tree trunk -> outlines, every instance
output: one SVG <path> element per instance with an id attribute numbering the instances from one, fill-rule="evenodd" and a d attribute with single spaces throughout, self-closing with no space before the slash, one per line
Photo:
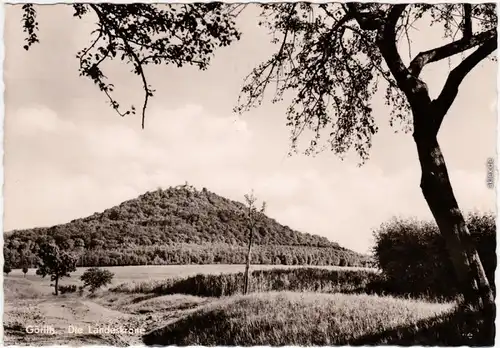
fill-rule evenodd
<path id="1" fill-rule="evenodd" d="M 482 305 L 483 309 L 488 310 L 494 309 L 494 297 L 483 267 L 464 219 L 453 192 L 443 155 L 437 140 L 436 132 L 432 132 L 432 128 L 428 123 L 425 127 L 415 127 L 414 137 L 422 170 L 421 187 L 423 194 L 434 217 L 441 233 L 445 239 L 447 249 L 466 303 L 478 308 Z M 431 115 L 427 114 L 425 118 L 430 119 Z"/>
<path id="2" fill-rule="evenodd" d="M 249 278 L 250 276 L 249 271 L 251 259 L 251 251 L 253 236 L 253 226 L 250 230 L 250 233 L 248 247 L 246 260 L 246 264 L 244 282 L 244 294 L 248 294 L 249 284 Z"/>
<path id="3" fill-rule="evenodd" d="M 57 297 L 58 293 L 58 276 L 57 278 L 56 276 L 54 286 L 55 290 L 55 294 Z"/>

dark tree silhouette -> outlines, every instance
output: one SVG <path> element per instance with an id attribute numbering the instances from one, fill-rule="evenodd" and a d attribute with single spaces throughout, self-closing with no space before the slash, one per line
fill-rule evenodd
<path id="1" fill-rule="evenodd" d="M 72 257 L 69 253 L 60 250 L 58 245 L 46 243 L 41 245 L 38 254 L 39 259 L 36 274 L 43 277 L 50 275 L 51 279 L 54 283 L 55 296 L 58 296 L 58 287 L 59 279 L 63 277 L 69 277 L 71 272 L 76 271 L 76 258 Z"/>
<path id="2" fill-rule="evenodd" d="M 379 87 L 387 87 L 387 103 L 393 107 L 391 121 L 400 120 L 412 130 L 422 171 L 420 187 L 440 230 L 446 240 L 450 256 L 467 302 L 492 308 L 494 304 L 492 291 L 453 192 L 444 159 L 437 138 L 442 121 L 457 95 L 459 87 L 469 72 L 497 48 L 497 17 L 495 4 L 410 4 L 338 3 L 322 4 L 300 3 L 261 4 L 263 10 L 259 23 L 272 31 L 278 50 L 272 57 L 257 67 L 247 78 L 237 110 L 242 112 L 261 103 L 270 84 L 276 85 L 274 102 L 282 100 L 285 92 L 293 92 L 295 96 L 288 108 L 288 124 L 292 129 L 292 149 L 296 150 L 299 137 L 308 128 L 314 134 L 306 153 L 329 149 L 341 156 L 352 150 L 358 153 L 363 164 L 368 158 L 372 137 L 377 131 L 370 102 Z M 134 73 L 142 78 L 145 96 L 142 112 L 143 122 L 148 100 L 153 91 L 147 82 L 144 67 L 148 64 L 175 64 L 180 67 L 189 63 L 205 70 L 217 46 L 225 46 L 241 36 L 233 20 L 246 5 L 227 5 L 219 3 L 201 4 L 168 4 L 161 5 L 139 4 L 124 5 L 108 4 L 73 4 L 77 18 L 93 13 L 97 20 L 96 37 L 92 44 L 78 53 L 81 75 L 91 78 L 108 97 L 113 108 L 122 116 L 136 112 L 134 108 L 124 112 L 119 111 L 119 105 L 111 96 L 114 86 L 107 81 L 100 67 L 103 61 L 119 58 L 132 64 Z M 429 19 L 438 35 L 442 28 L 448 43 L 416 55 L 407 67 L 404 63 L 397 48 L 398 40 L 409 39 L 411 28 L 428 25 L 423 19 Z M 470 51 L 474 50 L 449 72 L 445 85 L 437 98 L 431 99 L 427 86 L 419 75 L 426 65 Z M 26 49 L 37 40 L 36 11 L 32 4 L 24 4 L 23 26 L 27 34 Z M 326 145 L 319 146 L 326 133 Z"/>
<path id="3" fill-rule="evenodd" d="M 392 121 L 399 119 L 405 122 L 413 132 L 422 172 L 420 186 L 430 209 L 444 238 L 466 301 L 475 306 L 483 305 L 491 309 L 494 305 L 494 298 L 482 265 L 453 192 L 446 166 L 437 138 L 442 121 L 457 95 L 460 84 L 471 70 L 497 48 L 497 17 L 495 4 L 362 4 L 358 3 L 333 4 L 284 3 L 263 5 L 262 23 L 275 34 L 278 51 L 268 60 L 257 67 L 247 78 L 237 110 L 241 112 L 260 104 L 270 84 L 274 84 L 276 89 L 274 101 L 280 101 L 286 91 L 296 95 L 288 109 L 288 125 L 292 127 L 292 143 L 294 148 L 304 129 L 311 129 L 314 135 L 306 154 L 328 148 L 340 156 L 353 149 L 359 154 L 362 164 L 368 157 L 372 137 L 377 131 L 370 102 L 377 89 L 385 83 L 387 90 L 387 103 L 393 107 Z M 442 27 L 449 43 L 417 54 L 408 66 L 404 64 L 397 46 L 399 40 L 406 39 L 411 43 L 410 36 L 411 28 L 420 26 L 424 19 L 431 20 L 431 28 L 439 35 Z M 421 71 L 429 64 L 466 52 L 470 49 L 474 50 L 449 72 L 445 85 L 436 100 L 430 98 L 427 85 L 420 76 Z M 318 144 L 327 132 L 326 147 Z"/>

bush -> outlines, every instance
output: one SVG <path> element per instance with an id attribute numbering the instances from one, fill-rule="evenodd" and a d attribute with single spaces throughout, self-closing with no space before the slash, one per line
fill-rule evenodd
<path id="1" fill-rule="evenodd" d="M 385 286 L 393 293 L 406 293 L 411 295 L 450 298 L 456 297 L 459 293 L 459 288 L 454 269 L 446 248 L 445 241 L 440 233 L 436 224 L 424 221 L 395 219 L 384 224 L 374 233 L 376 244 L 373 251 L 378 266 L 387 280 Z M 496 266 L 496 236 L 495 219 L 492 214 L 470 214 L 466 220 L 471 235 L 490 283 L 494 287 L 494 277 Z"/>
<path id="2" fill-rule="evenodd" d="M 114 275 L 113 273 L 108 270 L 94 267 L 86 270 L 83 274 L 80 279 L 84 282 L 84 287 L 88 286 L 91 293 L 93 293 L 98 289 L 103 286 L 110 284 Z"/>
<path id="3" fill-rule="evenodd" d="M 360 293 L 365 292 L 368 285 L 378 279 L 379 275 L 371 271 L 353 270 L 330 270 L 318 268 L 297 268 L 293 269 L 277 269 L 253 271 L 250 279 L 250 290 L 258 292 L 277 291 L 314 291 L 332 293 L 340 292 L 347 293 Z M 154 293 L 158 295 L 163 295 L 179 293 L 197 296 L 212 297 L 230 296 L 236 294 L 243 293 L 243 281 L 244 273 L 236 273 L 213 275 L 200 274 L 195 276 L 184 278 L 172 278 L 161 281 L 122 284 L 110 290 L 116 292 L 141 293 Z"/>
<path id="4" fill-rule="evenodd" d="M 7 275 L 12 271 L 11 267 L 8 265 L 4 264 L 3 268 L 3 272 Z"/>
<path id="5" fill-rule="evenodd" d="M 22 272 L 24 273 L 24 277 L 26 275 L 28 271 L 28 267 L 24 266 L 22 269 Z"/>
<path id="6" fill-rule="evenodd" d="M 62 285 L 58 287 L 61 294 L 68 293 L 72 293 L 76 292 L 77 288 L 77 286 L 75 285 L 68 285 L 66 286 Z"/>

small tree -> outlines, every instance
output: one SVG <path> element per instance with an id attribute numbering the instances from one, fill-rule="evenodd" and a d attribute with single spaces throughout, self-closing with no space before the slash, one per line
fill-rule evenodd
<path id="1" fill-rule="evenodd" d="M 252 191 L 250 195 L 245 195 L 245 199 L 247 204 L 247 214 L 246 216 L 249 233 L 248 244 L 248 249 L 246 259 L 246 264 L 244 280 L 244 294 L 248 294 L 249 282 L 249 271 L 251 260 L 251 251 L 254 233 L 256 225 L 260 219 L 261 215 L 265 212 L 266 204 L 267 203 L 263 202 L 261 209 L 257 210 L 255 203 L 257 199 Z"/>
<path id="2" fill-rule="evenodd" d="M 71 272 L 76 271 L 76 259 L 68 253 L 60 250 L 57 245 L 44 243 L 40 247 L 38 254 L 39 259 L 38 262 L 38 267 L 36 274 L 40 275 L 43 277 L 50 275 L 51 279 L 54 283 L 55 295 L 58 296 L 58 287 L 59 279 L 63 277 L 69 277 Z"/>
<path id="3" fill-rule="evenodd" d="M 85 271 L 80 278 L 84 283 L 83 287 L 89 287 L 90 292 L 93 293 L 98 289 L 103 286 L 110 284 L 114 275 L 113 273 L 108 270 L 94 267 Z"/>
<path id="4" fill-rule="evenodd" d="M 21 258 L 20 266 L 22 269 L 23 274 L 24 272 L 24 277 L 25 277 L 28 271 L 29 261 L 27 257 L 28 250 L 23 250 Z"/>
<path id="5" fill-rule="evenodd" d="M 6 264 L 5 263 L 3 267 L 3 271 L 7 276 L 11 271 L 12 270 L 10 266 Z"/>

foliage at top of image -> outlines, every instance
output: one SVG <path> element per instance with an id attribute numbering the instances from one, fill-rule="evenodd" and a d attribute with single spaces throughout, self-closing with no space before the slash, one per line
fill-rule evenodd
<path id="1" fill-rule="evenodd" d="M 84 4 L 73 4 L 74 17 L 82 18 L 91 16 L 96 20 L 97 26 L 93 32 L 91 44 L 77 53 L 80 75 L 91 79 L 106 96 L 112 107 L 120 116 L 124 116 L 137 113 L 134 105 L 125 111 L 121 109 L 119 102 L 112 97 L 115 86 L 107 78 L 102 67 L 106 61 L 117 59 L 124 61 L 133 67 L 131 72 L 141 78 L 144 94 L 144 103 L 141 111 L 143 129 L 148 100 L 156 91 L 148 84 L 145 69 L 147 65 L 165 65 L 172 64 L 178 67 L 189 65 L 195 66 L 202 70 L 207 68 L 216 48 L 227 46 L 234 41 L 240 39 L 240 32 L 236 29 L 234 21 L 240 6 L 228 6 L 221 3 L 212 2 L 210 3 L 184 4 L 114 4 L 106 3 Z M 25 4 L 22 22 L 23 28 L 27 35 L 24 48 L 28 50 L 35 43 L 39 42 L 37 14 L 34 4 Z"/>
<path id="2" fill-rule="evenodd" d="M 261 12 L 255 19 L 259 25 L 269 30 L 271 40 L 276 46 L 276 52 L 252 71 L 245 81 L 236 110 L 242 112 L 262 103 L 266 90 L 273 88 L 273 102 L 281 101 L 286 93 L 294 96 L 287 110 L 288 124 L 292 130 L 292 147 L 297 147 L 299 136 L 305 131 L 310 130 L 312 135 L 306 154 L 327 148 L 342 156 L 350 150 L 357 152 L 363 161 L 367 159 L 372 137 L 378 129 L 372 113 L 371 101 L 377 90 L 386 88 L 386 104 L 392 107 L 391 124 L 400 121 L 405 131 L 411 129 L 409 98 L 414 80 L 422 82 L 419 75 L 426 65 L 460 54 L 472 48 L 478 49 L 452 70 L 441 93 L 434 102 L 445 111 L 456 97 L 456 89 L 470 70 L 496 48 L 496 4 L 389 4 L 335 3 L 315 4 L 302 2 L 259 4 Z M 90 45 L 77 52 L 80 74 L 92 80 L 107 97 L 113 109 L 123 116 L 137 112 L 134 105 L 124 112 L 112 95 L 115 86 L 107 78 L 102 67 L 107 60 L 123 60 L 132 66 L 131 73 L 138 75 L 143 85 L 142 128 L 149 98 L 153 96 L 154 90 L 148 83 L 146 68 L 148 64 L 181 66 L 192 65 L 206 70 L 218 48 L 227 46 L 238 40 L 244 35 L 237 26 L 237 18 L 249 4 L 206 3 L 186 4 L 72 4 L 76 18 L 91 17 L 97 22 Z M 423 26 L 431 27 L 435 35 L 441 35 L 448 43 L 411 57 L 409 65 L 405 66 L 397 49 L 398 44 L 403 41 L 411 46 L 413 32 Z M 37 12 L 34 4 L 23 4 L 22 27 L 26 34 L 25 50 L 39 41 Z M 320 139 L 328 138 L 320 147 Z"/>

